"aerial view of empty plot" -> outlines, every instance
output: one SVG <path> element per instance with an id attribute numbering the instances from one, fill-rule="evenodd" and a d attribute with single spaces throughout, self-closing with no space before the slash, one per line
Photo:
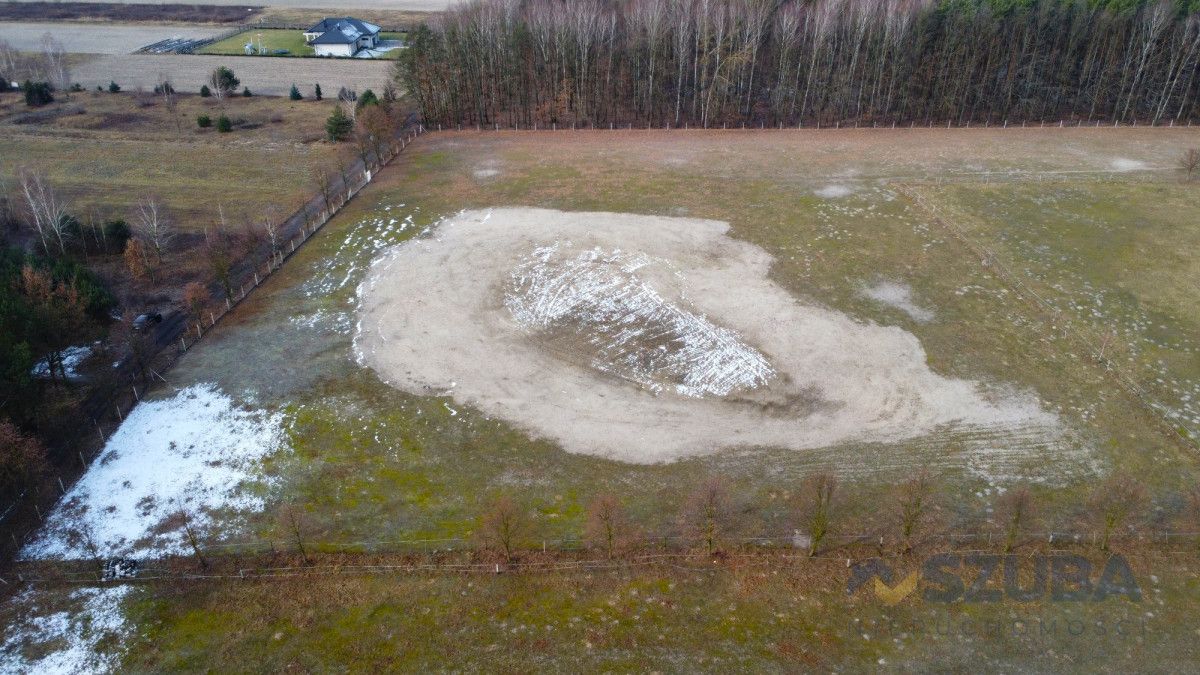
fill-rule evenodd
<path id="1" fill-rule="evenodd" d="M 1073 6 L 962 16 L 963 8 L 885 5 L 892 22 L 869 17 L 859 4 L 718 2 L 720 9 L 538 1 L 463 5 L 411 28 L 372 92 L 272 79 L 275 95 L 241 94 L 240 63 L 313 62 L 323 28 L 347 36 L 349 52 L 377 47 L 380 26 L 354 17 L 323 19 L 306 33 L 234 36 L 180 59 L 225 59 L 237 51 L 308 59 L 247 58 L 210 70 L 202 92 L 178 94 L 160 77 L 152 92 L 66 90 L 32 79 L 0 97 L 0 152 L 4 234 L 0 420 L 7 557 L 0 569 L 0 672 L 554 671 L 607 672 L 1190 672 L 1200 663 L 1194 619 L 1200 592 L 1200 295 L 1200 36 L 1190 8 L 1142 4 L 1132 9 Z M 995 39 L 961 42 L 967 24 Z"/>

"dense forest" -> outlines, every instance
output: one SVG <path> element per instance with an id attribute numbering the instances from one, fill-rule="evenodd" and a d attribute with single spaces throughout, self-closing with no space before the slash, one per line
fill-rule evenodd
<path id="1" fill-rule="evenodd" d="M 723 124 L 859 124 L 993 123 L 1067 119 L 1165 124 L 1200 118 L 1200 1 L 1078 0 L 592 0 L 481 0 L 452 10 L 414 31 L 396 75 L 417 100 L 427 124 L 635 124 L 719 126 Z"/>

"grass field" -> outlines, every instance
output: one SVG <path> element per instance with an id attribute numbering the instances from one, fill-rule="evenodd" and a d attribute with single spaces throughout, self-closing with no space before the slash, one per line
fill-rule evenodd
<path id="1" fill-rule="evenodd" d="M 0 22 L 0 39 L 16 49 L 34 52 L 40 51 L 43 37 L 48 34 L 63 43 L 65 49 L 72 53 L 103 54 L 130 54 L 141 48 L 158 41 L 175 37 L 190 39 L 212 38 L 222 32 L 221 28 L 212 25 L 186 26 L 167 24 L 121 24 L 38 22 L 7 22 Z"/>
<path id="2" fill-rule="evenodd" d="M 223 103 L 193 95 L 180 96 L 173 112 L 157 96 L 84 92 L 37 110 L 30 110 L 14 95 L 0 96 L 0 157 L 0 175 L 10 179 L 20 166 L 39 165 L 68 196 L 73 213 L 129 218 L 137 199 L 156 194 L 167 204 L 174 222 L 184 231 L 199 232 L 216 217 L 216 203 L 223 203 L 231 219 L 253 219 L 272 203 L 283 214 L 312 195 L 312 167 L 333 163 L 338 148 L 324 141 L 323 123 L 334 103 L 259 97 L 233 97 Z M 245 123 L 228 135 L 197 127 L 196 116 L 203 114 L 215 120 L 221 113 Z"/>
<path id="3" fill-rule="evenodd" d="M 220 55 L 244 55 L 246 43 L 253 44 L 255 49 L 265 52 L 269 55 L 290 56 L 316 56 L 314 49 L 304 41 L 303 32 L 298 30 L 265 29 L 263 30 L 250 30 L 224 39 L 206 46 L 198 51 L 199 54 Z M 404 33 L 380 32 L 380 40 L 403 40 Z M 392 50 L 385 53 L 384 58 L 398 58 L 401 50 Z M 280 54 L 275 52 L 287 52 Z"/>
<path id="4" fill-rule="evenodd" d="M 128 672 L 197 671 L 372 671 L 385 670 L 730 672 L 860 671 L 905 672 L 935 669 L 954 672 L 1061 671 L 1141 672 L 1151 665 L 1170 672 L 1188 671 L 1198 657 L 1192 620 L 1197 583 L 1194 557 L 1144 552 L 1129 555 L 1144 595 L 1139 603 L 1120 598 L 1099 602 L 1001 602 L 941 604 L 914 599 L 886 608 L 868 593 L 845 594 L 847 571 L 842 560 L 794 560 L 787 564 L 752 555 L 717 564 L 697 560 L 626 570 L 465 576 L 407 573 L 360 576 L 315 573 L 304 577 L 236 581 L 208 580 L 50 589 L 31 599 L 10 600 L 0 611 L 11 634 L 28 636 L 22 651 L 6 653 L 12 663 L 29 663 L 69 645 L 72 666 L 89 657 L 108 669 Z M 64 619 L 37 629 L 32 618 L 54 612 Z"/>
<path id="5" fill-rule="evenodd" d="M 996 498 L 1021 482 L 1034 486 L 1043 528 L 1088 532 L 1096 522 L 1083 505 L 1100 480 L 1118 473 L 1146 483 L 1151 500 L 1136 522 L 1189 530 L 1182 491 L 1195 485 L 1200 336 L 1193 288 L 1199 251 L 1191 223 L 1200 185 L 1182 183 L 1172 164 L 1179 149 L 1200 144 L 1200 133 L 1185 129 L 435 133 L 418 141 L 196 349 L 187 353 L 155 396 L 169 415 L 176 391 L 210 382 L 250 410 L 272 412 L 281 442 L 237 489 L 264 500 L 266 511 L 215 508 L 211 538 L 265 549 L 290 537 L 276 507 L 302 513 L 308 539 L 347 551 L 386 548 L 397 539 L 467 539 L 477 530 L 478 515 L 495 495 L 512 494 L 531 512 L 535 541 L 578 538 L 589 498 L 616 493 L 643 532 L 679 535 L 678 513 L 689 492 L 710 474 L 726 478 L 733 498 L 729 536 L 791 540 L 803 478 L 818 470 L 832 470 L 843 481 L 834 530 L 840 536 L 891 531 L 895 484 L 927 467 L 937 475 L 938 529 L 951 533 L 994 532 Z M 437 222 L 464 209 L 518 206 L 688 217 L 728 221 L 731 235 L 772 255 L 769 277 L 796 300 L 914 335 L 930 370 L 998 392 L 1026 392 L 1059 421 L 1053 434 L 1012 427 L 964 428 L 951 425 L 906 440 L 855 442 L 802 451 L 770 447 L 738 448 L 663 464 L 638 465 L 571 453 L 439 390 L 411 394 L 388 386 L 353 357 L 358 288 L 380 251 L 416 236 L 437 237 Z M 955 619 L 1008 620 L 1020 609 L 1064 620 L 1114 612 L 1152 619 L 1159 628 L 1133 641 L 986 640 L 975 636 L 884 635 L 848 622 L 940 620 L 946 611 L 914 602 L 884 612 L 845 597 L 842 570 L 730 567 L 717 572 L 684 569 L 491 579 L 432 577 L 305 580 L 305 593 L 270 584 L 198 583 L 181 590 L 142 590 L 124 605 L 138 636 L 124 662 L 131 668 L 327 669 L 338 663 L 525 669 L 903 668 L 942 663 L 952 669 L 1052 662 L 1059 666 L 1135 664 L 1149 655 L 1192 660 L 1191 634 L 1177 623 L 1194 607 L 1195 582 L 1176 556 L 1138 562 L 1138 577 L 1160 585 L 1143 605 L 957 606 L 947 611 Z M 905 289 L 904 295 L 870 293 L 882 287 Z M 414 286 L 416 298 L 440 290 Z"/>
<path id="6" fill-rule="evenodd" d="M 1157 373 L 1131 368 L 1130 373 L 1157 395 L 1158 414 L 1136 401 L 1054 320 L 1023 299 L 898 189 L 927 195 L 1041 192 L 1044 199 L 1061 199 L 1070 191 L 1098 202 L 1138 193 L 1182 219 L 1191 186 L 1181 186 L 1171 169 L 1113 172 L 1112 158 L 1152 158 L 1195 137 L 1190 131 L 1140 131 L 912 132 L 902 135 L 866 132 L 695 134 L 682 143 L 683 134 L 444 134 L 421 141 L 381 178 L 202 349 L 191 353 L 172 374 L 173 387 L 213 381 L 229 392 L 253 392 L 257 405 L 284 411 L 290 448 L 269 465 L 283 499 L 305 505 L 330 541 L 466 536 L 487 497 L 519 486 L 548 537 L 577 533 L 585 500 L 601 491 L 619 492 L 650 530 L 671 530 L 682 493 L 713 471 L 733 480 L 744 506 L 746 534 L 791 532 L 786 514 L 798 481 L 815 468 L 831 467 L 866 495 L 925 465 L 942 473 L 954 511 L 966 521 L 984 514 L 996 490 L 1023 478 L 1042 486 L 1060 525 L 1076 523 L 1080 504 L 1097 479 L 1114 471 L 1132 473 L 1152 485 L 1164 506 L 1181 507 L 1173 494 L 1194 476 L 1193 448 L 1175 431 L 1175 415 L 1190 415 L 1184 395 L 1200 376 L 1194 359 L 1169 360 L 1171 386 L 1156 386 Z M 351 362 L 355 288 L 380 248 L 405 239 L 458 209 L 516 204 L 568 209 L 690 215 L 730 221 L 735 236 L 762 246 L 777 258 L 771 276 L 792 293 L 867 321 L 903 327 L 919 338 L 932 368 L 940 373 L 1033 391 L 1064 423 L 1055 439 L 1004 431 L 947 432 L 898 443 L 853 444 L 801 453 L 764 448 L 751 454 L 727 453 L 662 465 L 636 466 L 570 454 L 440 396 L 414 396 L 394 390 Z M 881 279 L 902 281 L 937 318 L 925 323 L 862 295 L 862 287 Z M 1182 284 L 1195 253 L 1161 259 L 1159 275 Z M 989 210 L 990 237 L 1009 231 L 1013 224 Z M 1180 306 L 1180 338 L 1196 343 Z M 1094 228 L 1119 228 L 1120 223 L 1095 220 Z M 870 512 L 870 497 L 849 509 Z M 246 369 L 247 349 L 258 366 Z M 1116 263 L 1109 255 L 1090 264 Z"/>

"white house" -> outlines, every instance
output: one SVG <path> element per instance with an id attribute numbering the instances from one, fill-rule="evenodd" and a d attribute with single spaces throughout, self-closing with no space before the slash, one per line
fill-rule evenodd
<path id="1" fill-rule="evenodd" d="M 303 33 L 306 43 L 312 46 L 317 56 L 337 56 L 348 57 L 353 56 L 362 49 L 374 49 L 379 41 L 380 26 L 345 16 L 344 18 L 326 18 Z"/>

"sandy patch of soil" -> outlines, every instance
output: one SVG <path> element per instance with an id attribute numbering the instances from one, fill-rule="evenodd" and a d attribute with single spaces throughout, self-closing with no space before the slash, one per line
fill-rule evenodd
<path id="1" fill-rule="evenodd" d="M 728 237 L 727 223 L 707 220 L 607 213 L 576 213 L 523 208 L 465 212 L 438 225 L 430 236 L 404 242 L 378 258 L 360 289 L 359 324 L 354 346 L 359 360 L 394 386 L 414 393 L 449 396 L 560 444 L 567 451 L 649 464 L 733 447 L 776 446 L 803 450 L 851 440 L 900 440 L 951 427 L 1054 429 L 1057 421 L 1029 395 L 940 376 L 929 369 L 919 340 L 903 329 L 875 325 L 796 299 L 766 277 L 773 258 L 760 248 Z"/>

